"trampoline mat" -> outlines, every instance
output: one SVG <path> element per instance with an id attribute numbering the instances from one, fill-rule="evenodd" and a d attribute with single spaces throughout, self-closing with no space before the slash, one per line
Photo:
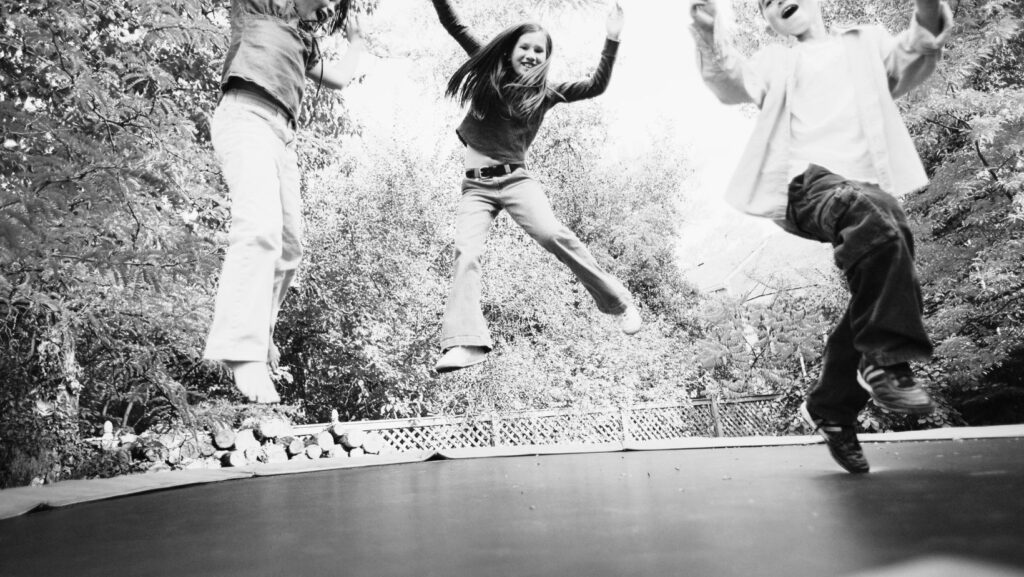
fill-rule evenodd
<path id="1" fill-rule="evenodd" d="M 866 444 L 873 473 L 855 477 L 837 468 L 822 445 L 555 455 L 437 461 L 237 480 L 94 502 L 0 521 L 0 576 L 120 575 L 133 576 L 207 575 L 458 576 L 579 576 L 680 575 L 706 576 L 961 575 L 1024 575 L 1024 440 L 1009 439 Z"/>

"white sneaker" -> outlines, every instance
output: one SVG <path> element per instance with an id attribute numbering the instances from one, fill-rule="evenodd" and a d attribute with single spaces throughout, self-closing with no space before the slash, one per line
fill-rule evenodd
<path id="1" fill-rule="evenodd" d="M 439 373 L 444 373 L 454 371 L 484 362 L 488 356 L 488 351 L 485 347 L 475 346 L 455 346 L 444 353 L 440 360 L 435 364 L 435 370 Z"/>
<path id="2" fill-rule="evenodd" d="M 629 304 L 625 311 L 617 315 L 619 325 L 621 330 L 627 335 L 633 335 L 639 332 L 643 322 L 638 308 L 634 304 Z"/>

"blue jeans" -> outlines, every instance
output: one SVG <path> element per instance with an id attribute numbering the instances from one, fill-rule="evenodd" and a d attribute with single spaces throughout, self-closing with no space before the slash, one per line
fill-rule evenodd
<path id="1" fill-rule="evenodd" d="M 870 397 L 856 381 L 856 371 L 862 357 L 872 364 L 883 366 L 930 358 L 933 348 L 923 325 L 921 291 L 914 265 L 914 241 L 904 213 L 897 200 L 876 185 L 850 181 L 819 166 L 813 165 L 790 183 L 786 220 L 777 223 L 792 234 L 833 245 L 835 262 L 844 274 L 851 294 L 848 307 L 826 342 L 821 377 L 808 394 L 808 407 L 816 415 L 835 422 L 853 424 Z"/>
<path id="2" fill-rule="evenodd" d="M 489 349 L 494 345 L 481 309 L 481 260 L 487 235 L 494 220 L 502 209 L 531 237 L 568 267 L 591 295 L 601 313 L 616 314 L 625 311 L 630 300 L 629 292 L 618 280 L 603 270 L 577 236 L 561 223 L 554 214 L 542 186 L 521 168 L 508 175 L 485 179 L 465 178 L 462 184 L 462 195 L 456 216 L 454 277 L 442 325 L 441 346 L 443 350 L 458 346 L 480 346 Z"/>

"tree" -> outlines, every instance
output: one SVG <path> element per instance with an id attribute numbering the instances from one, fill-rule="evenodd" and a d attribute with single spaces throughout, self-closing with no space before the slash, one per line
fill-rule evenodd
<path id="1" fill-rule="evenodd" d="M 1024 251 L 1024 96 L 1024 77 L 1020 65 L 1024 51 L 1021 3 L 994 0 L 957 3 L 958 37 L 943 64 L 942 74 L 906 113 L 933 182 L 927 189 L 907 200 L 908 211 L 916 226 L 929 327 L 937 344 L 936 359 L 929 367 L 944 392 L 972 425 L 1019 422 L 1024 414 L 1024 332 L 1021 323 L 1024 306 Z"/>

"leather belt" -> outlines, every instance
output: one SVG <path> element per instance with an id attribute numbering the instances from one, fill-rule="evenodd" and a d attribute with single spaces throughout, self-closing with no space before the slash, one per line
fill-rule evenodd
<path id="1" fill-rule="evenodd" d="M 286 109 L 278 101 L 256 85 L 246 81 L 239 82 L 240 79 L 232 78 L 225 87 L 222 98 L 232 99 L 254 105 L 284 119 L 291 129 L 296 129 L 296 123 Z"/>
<path id="2" fill-rule="evenodd" d="M 488 166 L 475 169 L 466 170 L 466 177 L 471 178 L 482 179 L 508 175 L 512 173 L 516 170 L 525 167 L 521 164 L 501 164 L 503 165 Z"/>

